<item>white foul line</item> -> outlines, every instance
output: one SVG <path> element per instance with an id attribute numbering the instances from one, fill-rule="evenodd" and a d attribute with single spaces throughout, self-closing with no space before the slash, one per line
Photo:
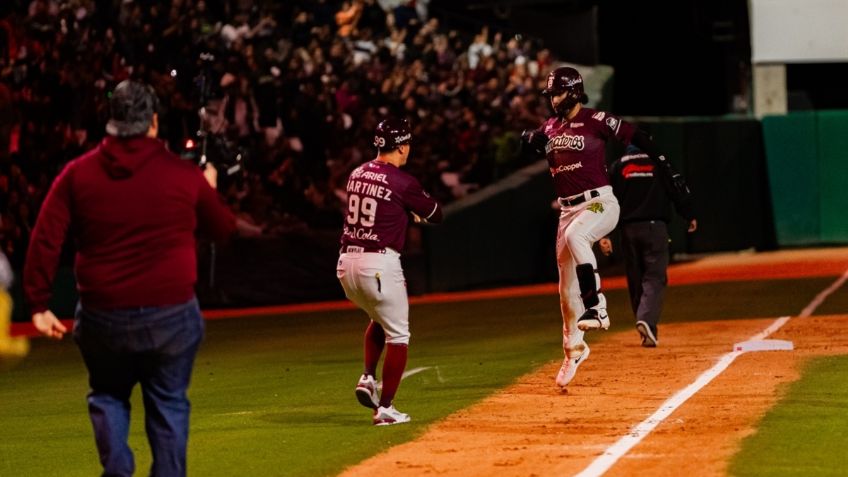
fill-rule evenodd
<path id="1" fill-rule="evenodd" d="M 681 405 L 720 374 L 739 356 L 745 351 L 734 351 L 722 355 L 714 366 L 699 376 L 695 381 L 663 403 L 657 411 L 633 428 L 629 434 L 624 436 L 608 448 L 587 467 L 575 477 L 596 477 L 602 475 Z M 808 317 L 832 293 L 848 280 L 848 269 L 844 274 L 829 287 L 818 294 L 802 311 L 799 317 Z M 784 316 L 776 320 L 761 332 L 750 338 L 750 340 L 762 340 L 776 331 L 789 321 L 790 317 Z"/>
<path id="2" fill-rule="evenodd" d="M 799 317 L 809 317 L 817 307 L 831 294 L 843 285 L 848 278 L 848 270 L 846 270 L 844 274 L 835 282 L 831 286 L 819 293 L 808 306 L 803 309 Z"/>
<path id="3" fill-rule="evenodd" d="M 419 373 L 426 370 L 430 369 L 430 367 L 418 367 L 410 370 L 408 370 L 403 373 L 401 378 L 402 380 Z M 382 381 L 379 381 L 377 384 L 378 387 L 382 387 Z"/>

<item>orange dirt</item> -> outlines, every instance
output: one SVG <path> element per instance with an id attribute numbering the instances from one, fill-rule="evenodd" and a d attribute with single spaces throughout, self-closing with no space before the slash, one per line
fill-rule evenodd
<path id="1" fill-rule="evenodd" d="M 663 325 L 660 348 L 642 349 L 635 331 L 608 334 L 591 344 L 592 354 L 564 393 L 553 382 L 559 363 L 549 363 L 506 389 L 431 426 L 419 439 L 392 448 L 345 471 L 343 477 L 389 474 L 395 476 L 443 475 L 454 476 L 525 476 L 574 475 L 588 466 L 597 456 L 658 409 L 662 403 L 714 365 L 737 342 L 747 340 L 774 322 L 775 318 Z M 744 353 L 727 369 L 676 410 L 609 470 L 606 475 L 725 475 L 728 460 L 789 383 L 798 379 L 803 364 L 813 356 L 848 353 L 848 315 L 793 318 L 769 338 L 794 341 L 795 350 Z M 806 251 L 750 256 L 718 257 L 670 270 L 671 281 L 678 283 L 751 278 L 838 275 L 848 269 L 848 248 L 814 252 Z M 796 276 L 785 272 L 788 268 L 796 270 Z"/>

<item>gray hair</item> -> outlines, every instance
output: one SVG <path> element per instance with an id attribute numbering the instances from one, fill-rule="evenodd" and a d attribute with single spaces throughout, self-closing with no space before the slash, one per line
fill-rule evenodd
<path id="1" fill-rule="evenodd" d="M 130 80 L 124 80 L 115 87 L 110 99 L 110 113 L 111 117 L 106 126 L 107 134 L 118 137 L 132 137 L 146 134 L 151 125 L 153 116 L 158 110 L 158 99 L 152 87 L 143 83 Z"/>

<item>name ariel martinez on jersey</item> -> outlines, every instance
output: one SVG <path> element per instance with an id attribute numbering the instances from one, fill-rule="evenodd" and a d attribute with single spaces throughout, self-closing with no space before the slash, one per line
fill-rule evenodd
<path id="1" fill-rule="evenodd" d="M 362 180 L 367 180 L 389 185 L 386 174 L 357 169 L 352 172 L 346 187 L 347 194 L 359 194 L 388 201 L 391 201 L 392 190 L 379 184 L 364 182 Z M 346 226 L 343 234 L 348 237 L 363 240 L 379 242 L 379 236 L 373 232 L 373 228 L 357 227 Z"/>

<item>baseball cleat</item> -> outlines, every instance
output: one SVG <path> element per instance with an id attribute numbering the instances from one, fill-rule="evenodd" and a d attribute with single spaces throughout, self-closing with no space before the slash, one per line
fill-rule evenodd
<path id="1" fill-rule="evenodd" d="M 556 384 L 561 387 L 565 387 L 573 379 L 580 364 L 582 364 L 588 357 L 591 349 L 586 345 L 581 355 L 573 358 L 565 358 L 556 378 Z"/>
<path id="2" fill-rule="evenodd" d="M 637 330 L 641 336 L 642 342 L 642 347 L 656 347 L 658 344 L 658 337 L 657 339 L 655 328 L 653 329 L 647 322 L 643 321 L 637 321 L 636 326 Z"/>
<path id="3" fill-rule="evenodd" d="M 606 330 L 609 328 L 610 322 L 608 315 L 605 310 L 600 310 L 593 308 L 588 308 L 577 321 L 577 326 L 580 331 L 588 331 L 601 329 Z"/>
<path id="4" fill-rule="evenodd" d="M 411 420 L 410 416 L 397 410 L 393 405 L 386 407 L 379 406 L 375 411 L 373 418 L 373 424 L 376 426 L 384 426 L 405 423 Z"/>
<path id="5" fill-rule="evenodd" d="M 363 406 L 376 410 L 379 406 L 379 398 L 377 389 L 377 385 L 373 376 L 363 374 L 360 378 L 355 390 L 355 393 L 358 400 Z"/>

